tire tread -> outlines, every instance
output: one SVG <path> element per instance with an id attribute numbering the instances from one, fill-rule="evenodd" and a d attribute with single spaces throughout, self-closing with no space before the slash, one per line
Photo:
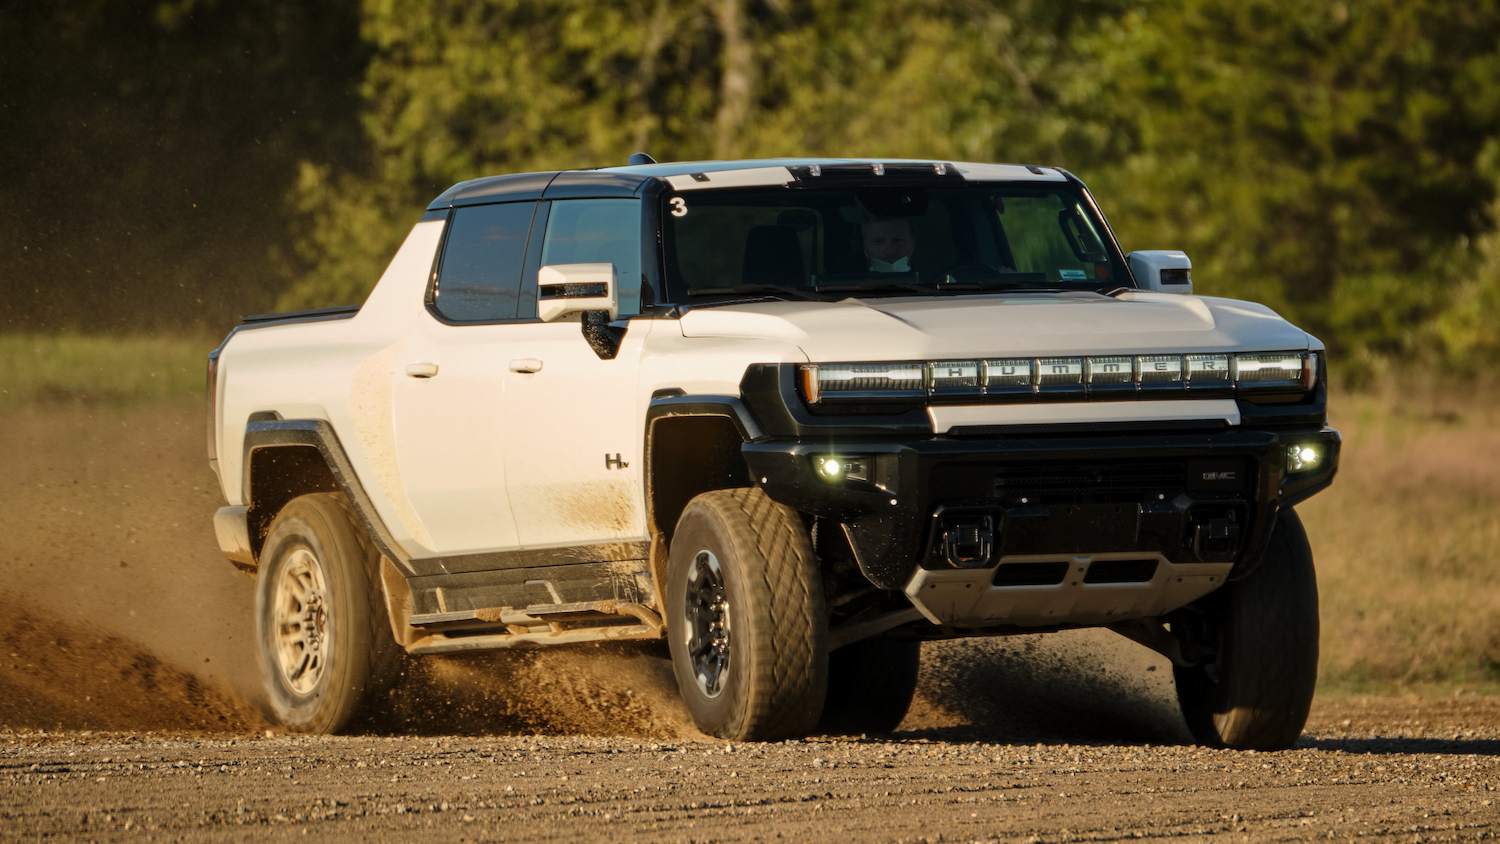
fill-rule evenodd
<path id="1" fill-rule="evenodd" d="M 826 617 L 820 575 L 808 532 L 798 513 L 772 500 L 758 487 L 709 491 L 694 498 L 684 510 L 679 526 L 706 517 L 743 565 L 747 590 L 746 605 L 738 611 L 762 615 L 767 625 L 759 636 L 736 632 L 750 649 L 747 661 L 754 669 L 746 681 L 745 695 L 733 720 L 714 733 L 734 740 L 763 741 L 807 734 L 815 727 L 821 712 L 827 685 Z"/>

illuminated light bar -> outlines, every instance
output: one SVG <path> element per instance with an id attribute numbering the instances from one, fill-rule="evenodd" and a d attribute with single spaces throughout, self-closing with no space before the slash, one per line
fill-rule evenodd
<path id="1" fill-rule="evenodd" d="M 1039 387 L 1080 385 L 1084 383 L 1084 358 L 1043 358 L 1037 360 L 1036 383 Z"/>
<path id="2" fill-rule="evenodd" d="M 981 365 L 979 361 L 938 361 L 928 365 L 929 378 L 928 385 L 933 395 L 953 394 L 957 395 L 968 394 L 978 395 L 981 391 Z"/>
<path id="3" fill-rule="evenodd" d="M 1243 354 L 1236 356 L 1236 365 L 1237 379 L 1240 383 L 1284 381 L 1300 381 L 1303 367 L 1302 356 L 1293 354 Z"/>
<path id="4" fill-rule="evenodd" d="M 1144 387 L 1148 385 L 1177 385 L 1183 381 L 1183 355 L 1144 355 L 1137 358 L 1139 369 L 1139 382 Z"/>
<path id="5" fill-rule="evenodd" d="M 1310 390 L 1316 383 L 1315 356 L 1295 353 L 1236 354 L 1234 362 L 1234 378 L 1240 389 L 1250 391 L 1297 391 Z"/>
<path id="6" fill-rule="evenodd" d="M 983 362 L 986 389 L 1023 387 L 1028 389 L 1034 384 L 1036 360 L 1029 359 L 1003 359 L 987 360 Z"/>
<path id="7" fill-rule="evenodd" d="M 846 364 L 803 366 L 804 391 L 811 402 L 816 402 L 824 398 L 856 399 L 867 398 L 925 398 L 927 394 L 925 379 L 927 365 L 922 363 L 891 363 L 887 364 Z"/>
<path id="8" fill-rule="evenodd" d="M 1090 385 L 1119 384 L 1126 385 L 1133 384 L 1135 380 L 1135 358 L 1128 356 L 1112 356 L 1110 357 L 1092 357 L 1087 359 L 1087 380 Z"/>
<path id="9" fill-rule="evenodd" d="M 1239 393 L 1248 395 L 1301 393 L 1315 388 L 1319 369 L 1319 353 L 1288 352 L 1240 354 L 1218 353 L 1125 355 L 843 364 L 811 364 L 799 366 L 800 385 L 807 402 L 918 399 L 935 396 L 958 399 L 968 396 L 996 401 L 1067 400 L 1095 394 L 1102 400 L 1119 400 L 1137 392 L 1148 398 L 1189 392 L 1206 397 Z"/>
<path id="10" fill-rule="evenodd" d="M 1216 384 L 1229 384 L 1231 380 L 1231 365 L 1230 356 L 1226 354 L 1193 354 L 1185 356 L 1187 378 L 1190 384 L 1206 382 Z"/>

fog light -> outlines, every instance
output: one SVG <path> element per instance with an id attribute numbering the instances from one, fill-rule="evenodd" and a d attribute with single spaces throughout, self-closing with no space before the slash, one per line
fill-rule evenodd
<path id="1" fill-rule="evenodd" d="M 816 472 L 824 480 L 830 482 L 838 482 L 846 479 L 861 480 L 868 480 L 868 475 L 865 458 L 853 458 L 830 455 L 822 455 L 813 458 L 813 464 Z"/>
<path id="2" fill-rule="evenodd" d="M 1294 444 L 1287 447 L 1286 469 L 1289 474 L 1316 469 L 1320 463 L 1322 458 L 1322 451 L 1314 445 L 1300 444 Z"/>

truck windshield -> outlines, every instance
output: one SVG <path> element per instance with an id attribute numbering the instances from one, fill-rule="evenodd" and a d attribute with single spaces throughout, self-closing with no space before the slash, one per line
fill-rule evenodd
<path id="1" fill-rule="evenodd" d="M 664 260 L 669 296 L 678 301 L 775 295 L 803 299 L 913 295 L 1025 290 L 1088 290 L 1101 292 L 1133 284 L 1093 207 L 1071 186 L 1039 186 L 1031 184 L 1013 186 L 915 187 L 892 186 L 815 189 L 764 188 L 687 191 L 666 195 L 662 212 Z"/>

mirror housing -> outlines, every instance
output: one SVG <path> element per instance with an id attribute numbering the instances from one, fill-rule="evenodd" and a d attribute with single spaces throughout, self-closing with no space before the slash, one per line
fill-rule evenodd
<path id="1" fill-rule="evenodd" d="M 545 323 L 580 317 L 587 312 L 604 312 L 607 316 L 605 323 L 617 319 L 619 314 L 618 289 L 615 267 L 612 263 L 578 263 L 542 266 L 538 274 L 538 317 Z"/>
<path id="2" fill-rule="evenodd" d="M 1167 293 L 1192 294 L 1191 263 L 1184 252 L 1171 250 L 1141 250 L 1129 253 L 1126 257 L 1132 274 L 1142 289 Z"/>

